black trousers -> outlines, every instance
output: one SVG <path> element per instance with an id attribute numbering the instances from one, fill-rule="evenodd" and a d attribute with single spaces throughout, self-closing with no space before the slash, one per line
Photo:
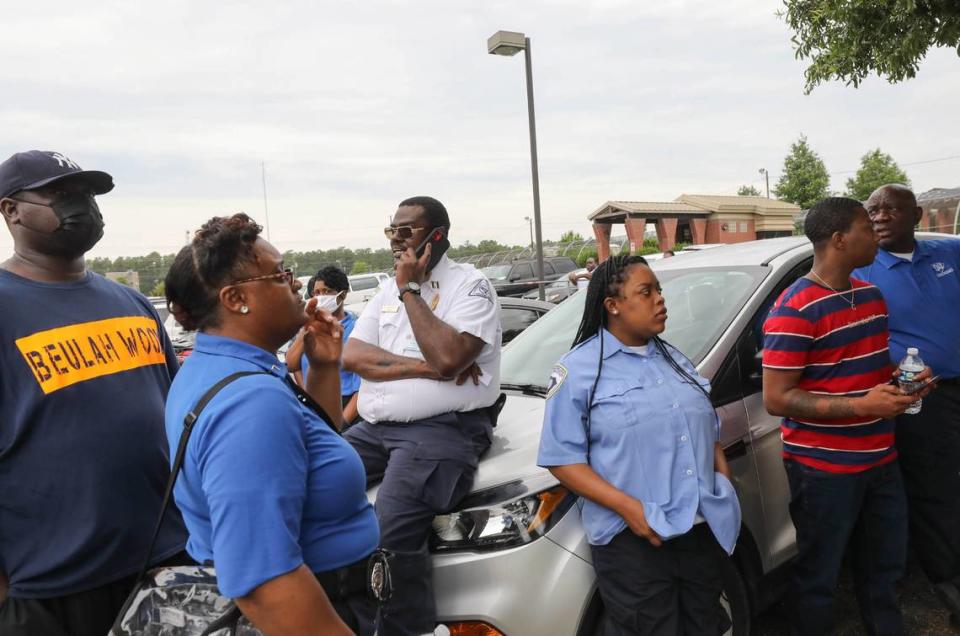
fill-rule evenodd
<path id="1" fill-rule="evenodd" d="M 392 598 L 381 607 L 379 636 L 413 636 L 431 632 L 435 629 L 436 615 L 428 543 L 434 516 L 451 511 L 471 489 L 479 457 L 490 446 L 492 430 L 489 414 L 485 410 L 465 413 L 450 413 L 412 422 L 382 422 L 374 425 L 361 419 L 343 437 L 356 449 L 364 464 L 369 485 L 381 481 L 375 505 L 381 533 L 381 546 L 398 555 L 391 568 L 394 591 Z M 361 628 L 366 630 L 371 621 L 361 620 Z"/>
<path id="2" fill-rule="evenodd" d="M 66 596 L 42 599 L 7 598 L 0 608 L 0 636 L 106 636 L 136 581 L 136 575 L 132 575 L 99 587 Z M 186 552 L 182 552 L 156 565 L 170 566 L 194 564 Z"/>
<path id="3" fill-rule="evenodd" d="M 908 504 L 909 531 L 911 545 L 928 578 L 935 583 L 953 580 L 960 584 L 960 384 L 941 385 L 923 400 L 921 412 L 915 415 L 902 415 L 897 418 L 896 441 Z"/>
<path id="4" fill-rule="evenodd" d="M 377 627 L 376 618 L 366 623 L 361 619 L 368 617 L 377 617 L 379 606 L 368 591 L 367 568 L 369 556 L 337 571 L 314 573 L 336 613 L 352 631 L 360 636 L 373 636 Z M 345 571 L 347 576 L 341 576 Z"/>
<path id="5" fill-rule="evenodd" d="M 694 526 L 688 533 L 665 542 L 661 547 L 654 547 L 645 539 L 626 529 L 605 546 L 591 546 L 594 567 L 597 574 L 600 592 L 607 614 L 603 636 L 649 635 L 653 636 L 704 635 L 713 636 L 719 633 L 721 616 L 719 600 L 722 589 L 722 567 L 725 554 L 705 522 Z"/>

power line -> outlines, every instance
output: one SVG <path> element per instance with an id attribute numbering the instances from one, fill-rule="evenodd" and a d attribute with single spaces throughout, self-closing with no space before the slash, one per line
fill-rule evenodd
<path id="1" fill-rule="evenodd" d="M 901 167 L 914 166 L 960 159 L 960 154 L 952 156 L 934 159 L 918 161 L 900 164 L 897 164 Z M 855 170 L 849 170 L 830 172 L 831 175 L 852 174 L 858 172 L 859 168 Z"/>

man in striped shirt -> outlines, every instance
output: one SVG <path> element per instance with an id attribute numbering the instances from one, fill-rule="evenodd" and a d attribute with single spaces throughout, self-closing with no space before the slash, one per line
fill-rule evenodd
<path id="1" fill-rule="evenodd" d="M 853 539 L 856 592 L 867 634 L 903 634 L 903 623 L 894 588 L 903 573 L 906 550 L 906 502 L 896 456 L 893 419 L 918 398 L 904 395 L 890 382 L 893 369 L 889 360 L 886 304 L 877 287 L 849 277 L 853 269 L 873 262 L 878 243 L 868 214 L 859 201 L 843 198 L 828 198 L 814 205 L 805 219 L 804 231 L 815 247 L 812 271 L 785 290 L 772 308 L 764 326 L 763 391 L 765 405 L 770 414 L 782 416 L 783 455 L 791 492 L 790 512 L 797 532 L 798 554 L 794 568 L 793 626 L 798 634 L 829 634 L 834 628 L 834 594 L 845 547 Z"/>

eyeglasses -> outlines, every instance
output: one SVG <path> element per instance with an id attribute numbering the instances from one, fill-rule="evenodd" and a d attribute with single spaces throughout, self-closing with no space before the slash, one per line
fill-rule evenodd
<path id="1" fill-rule="evenodd" d="M 425 229 L 421 226 L 411 226 L 408 225 L 404 226 L 389 226 L 384 228 L 384 235 L 390 240 L 397 238 L 404 240 L 412 238 L 415 230 Z"/>
<path id="2" fill-rule="evenodd" d="M 273 279 L 278 281 L 283 280 L 287 285 L 292 285 L 294 278 L 293 268 L 285 268 L 281 271 L 239 280 L 229 283 L 229 285 L 235 285 L 264 280 L 269 280 Z"/>

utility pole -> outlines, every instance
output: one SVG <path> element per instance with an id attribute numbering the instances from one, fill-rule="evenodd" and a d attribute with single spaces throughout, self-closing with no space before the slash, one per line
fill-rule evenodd
<path id="1" fill-rule="evenodd" d="M 759 173 L 765 177 L 766 189 L 766 198 L 770 199 L 769 178 L 769 174 L 766 168 L 759 169 Z"/>
<path id="2" fill-rule="evenodd" d="M 265 171 L 265 162 L 261 161 L 262 182 L 264 205 L 265 222 L 267 238 L 268 243 L 270 240 L 270 228 L 268 210 Z"/>

